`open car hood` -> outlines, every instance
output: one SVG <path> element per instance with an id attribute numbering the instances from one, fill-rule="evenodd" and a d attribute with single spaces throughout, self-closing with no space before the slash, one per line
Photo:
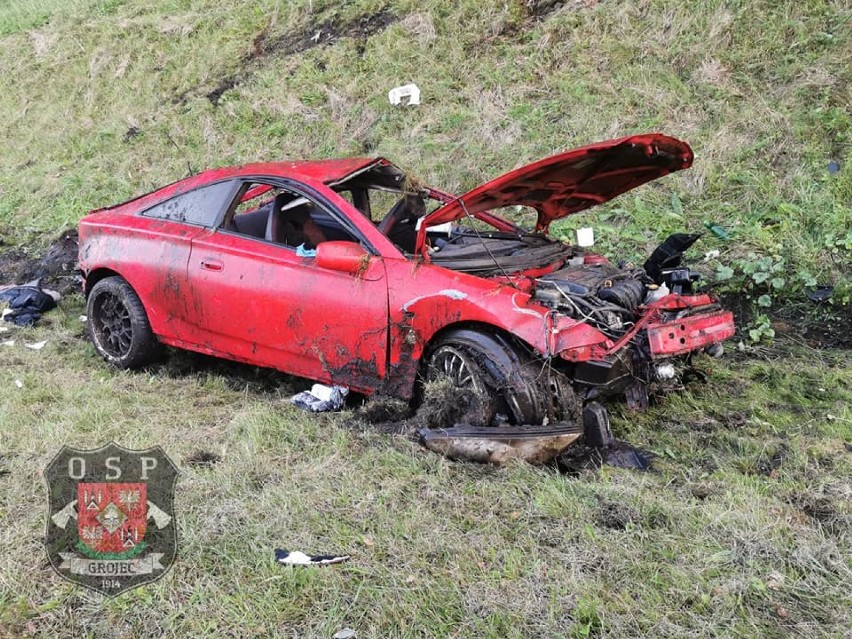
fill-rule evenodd
<path id="1" fill-rule="evenodd" d="M 588 145 L 523 166 L 477 187 L 436 210 L 424 219 L 424 227 L 457 220 L 469 214 L 474 214 L 500 207 L 519 205 L 531 207 L 538 212 L 536 231 L 545 231 L 553 221 L 610 200 L 627 191 L 675 171 L 691 167 L 694 153 L 686 142 L 660 134 L 643 134 Z"/>

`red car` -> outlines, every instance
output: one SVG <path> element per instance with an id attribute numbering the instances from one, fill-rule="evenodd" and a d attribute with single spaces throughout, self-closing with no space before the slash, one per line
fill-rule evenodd
<path id="1" fill-rule="evenodd" d="M 665 241 L 642 267 L 616 265 L 586 249 L 546 237 L 552 221 L 604 202 L 645 183 L 691 165 L 694 154 L 686 143 L 660 134 L 646 134 L 589 145 L 518 168 L 457 198 L 418 183 L 384 158 L 265 163 L 206 171 L 119 205 L 92 212 L 79 222 L 80 264 L 85 280 L 90 336 L 99 354 L 116 366 L 130 368 L 150 363 L 164 344 L 265 367 L 369 394 L 382 393 L 407 400 L 415 397 L 418 380 L 442 375 L 486 393 L 499 420 L 525 425 L 577 419 L 584 404 L 598 397 L 626 394 L 632 406 L 645 403 L 648 383 L 677 374 L 672 360 L 703 349 L 719 352 L 718 343 L 734 335 L 733 317 L 711 295 L 691 292 L 696 275 L 680 264 L 680 255 L 698 236 L 678 234 Z M 524 208 L 535 215 L 532 231 L 509 220 Z M 508 219 L 496 212 L 510 207 Z"/>

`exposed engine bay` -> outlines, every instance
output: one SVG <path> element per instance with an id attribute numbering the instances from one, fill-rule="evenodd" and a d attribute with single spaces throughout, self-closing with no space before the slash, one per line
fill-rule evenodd
<path id="1" fill-rule="evenodd" d="M 568 266 L 537 279 L 533 297 L 541 303 L 575 318 L 587 321 L 606 333 L 611 335 L 622 332 L 632 324 L 634 310 L 646 299 L 646 281 L 650 282 L 643 269 L 622 269 L 607 263 L 583 264 Z"/>

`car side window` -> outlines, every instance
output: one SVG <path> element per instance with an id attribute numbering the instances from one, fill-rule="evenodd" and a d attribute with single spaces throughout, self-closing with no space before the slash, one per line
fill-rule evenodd
<path id="1" fill-rule="evenodd" d="M 321 242 L 332 240 L 359 241 L 332 213 L 311 199 L 293 190 L 259 182 L 245 183 L 223 223 L 223 229 L 246 236 L 304 251 L 311 251 Z"/>
<path id="2" fill-rule="evenodd" d="M 142 212 L 143 216 L 210 227 L 215 226 L 222 211 L 229 202 L 235 185 L 232 180 L 198 188 L 175 196 Z"/>

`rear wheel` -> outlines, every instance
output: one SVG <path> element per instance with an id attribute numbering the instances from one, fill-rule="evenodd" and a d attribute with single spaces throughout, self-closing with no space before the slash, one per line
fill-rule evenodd
<path id="1" fill-rule="evenodd" d="M 120 368 L 137 368 L 158 359 L 162 353 L 162 347 L 151 329 L 144 306 L 130 285 L 122 277 L 114 276 L 101 280 L 94 285 L 89 295 L 87 303 L 88 325 L 89 335 L 98 353 L 108 362 Z"/>
<path id="2" fill-rule="evenodd" d="M 485 398 L 493 418 L 498 412 L 506 415 L 512 423 L 519 425 L 561 420 L 575 422 L 580 416 L 570 382 L 543 362 L 537 361 L 524 349 L 498 334 L 490 334 L 469 329 L 458 329 L 446 333 L 428 350 L 425 360 L 425 377 L 427 381 L 446 378 L 459 388 L 470 388 Z"/>

